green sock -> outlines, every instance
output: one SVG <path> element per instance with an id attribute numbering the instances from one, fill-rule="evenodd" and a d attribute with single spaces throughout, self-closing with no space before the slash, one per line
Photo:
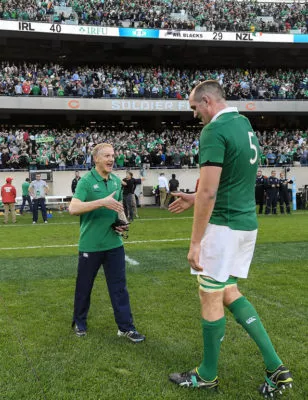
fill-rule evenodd
<path id="1" fill-rule="evenodd" d="M 226 318 L 224 317 L 216 321 L 211 322 L 203 319 L 202 322 L 203 335 L 204 345 L 204 356 L 203 361 L 198 368 L 198 373 L 202 379 L 209 381 L 214 380 L 217 376 L 217 372 L 218 360 L 220 349 L 221 343 L 224 337 L 225 332 Z"/>
<path id="2" fill-rule="evenodd" d="M 249 335 L 255 342 L 259 348 L 262 354 L 267 370 L 274 371 L 282 362 L 278 356 L 264 327 L 255 309 L 251 303 L 243 296 L 231 303 L 228 308 L 233 314 L 237 322 L 246 330 Z"/>

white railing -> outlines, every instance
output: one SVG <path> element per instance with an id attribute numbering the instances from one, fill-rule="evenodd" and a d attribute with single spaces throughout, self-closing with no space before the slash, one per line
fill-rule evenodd
<path id="1" fill-rule="evenodd" d="M 58 206 L 64 205 L 63 206 L 67 205 L 70 201 L 71 200 L 71 196 L 64 196 L 61 195 L 57 196 L 46 196 L 46 204 L 47 208 L 49 206 L 59 205 Z M 22 197 L 16 197 L 16 203 L 17 205 L 21 205 L 22 203 Z"/>

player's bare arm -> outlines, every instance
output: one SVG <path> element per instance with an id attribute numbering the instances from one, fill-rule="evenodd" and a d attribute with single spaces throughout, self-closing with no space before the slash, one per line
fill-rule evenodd
<path id="1" fill-rule="evenodd" d="M 205 166 L 201 168 L 200 175 L 199 186 L 195 198 L 194 218 L 192 232 L 190 248 L 187 258 L 191 267 L 198 271 L 203 271 L 199 264 L 200 244 L 215 205 L 216 195 L 218 189 L 222 168 L 215 166 Z"/>
<path id="2" fill-rule="evenodd" d="M 98 209 L 102 207 L 105 207 L 111 210 L 113 210 L 119 213 L 123 211 L 123 204 L 120 202 L 114 199 L 113 195 L 114 196 L 116 192 L 113 192 L 112 194 L 102 199 L 97 200 L 88 202 L 83 202 L 77 198 L 73 198 L 69 206 L 69 211 L 71 215 L 79 215 Z"/>

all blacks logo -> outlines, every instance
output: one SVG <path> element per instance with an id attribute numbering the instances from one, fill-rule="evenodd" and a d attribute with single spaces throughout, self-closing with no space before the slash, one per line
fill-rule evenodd
<path id="1" fill-rule="evenodd" d="M 203 33 L 191 32 L 178 31 L 174 30 L 170 30 L 165 33 L 165 37 L 179 38 L 192 39 L 203 39 Z"/>

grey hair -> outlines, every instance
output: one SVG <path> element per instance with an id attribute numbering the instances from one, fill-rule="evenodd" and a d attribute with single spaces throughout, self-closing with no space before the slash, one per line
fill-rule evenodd
<path id="1" fill-rule="evenodd" d="M 226 100 L 226 95 L 224 90 L 223 88 L 217 80 L 208 80 L 200 83 L 194 88 L 193 93 L 193 97 L 194 101 L 199 102 L 201 102 L 203 96 L 206 95 L 210 94 L 215 97 L 216 101 Z"/>

